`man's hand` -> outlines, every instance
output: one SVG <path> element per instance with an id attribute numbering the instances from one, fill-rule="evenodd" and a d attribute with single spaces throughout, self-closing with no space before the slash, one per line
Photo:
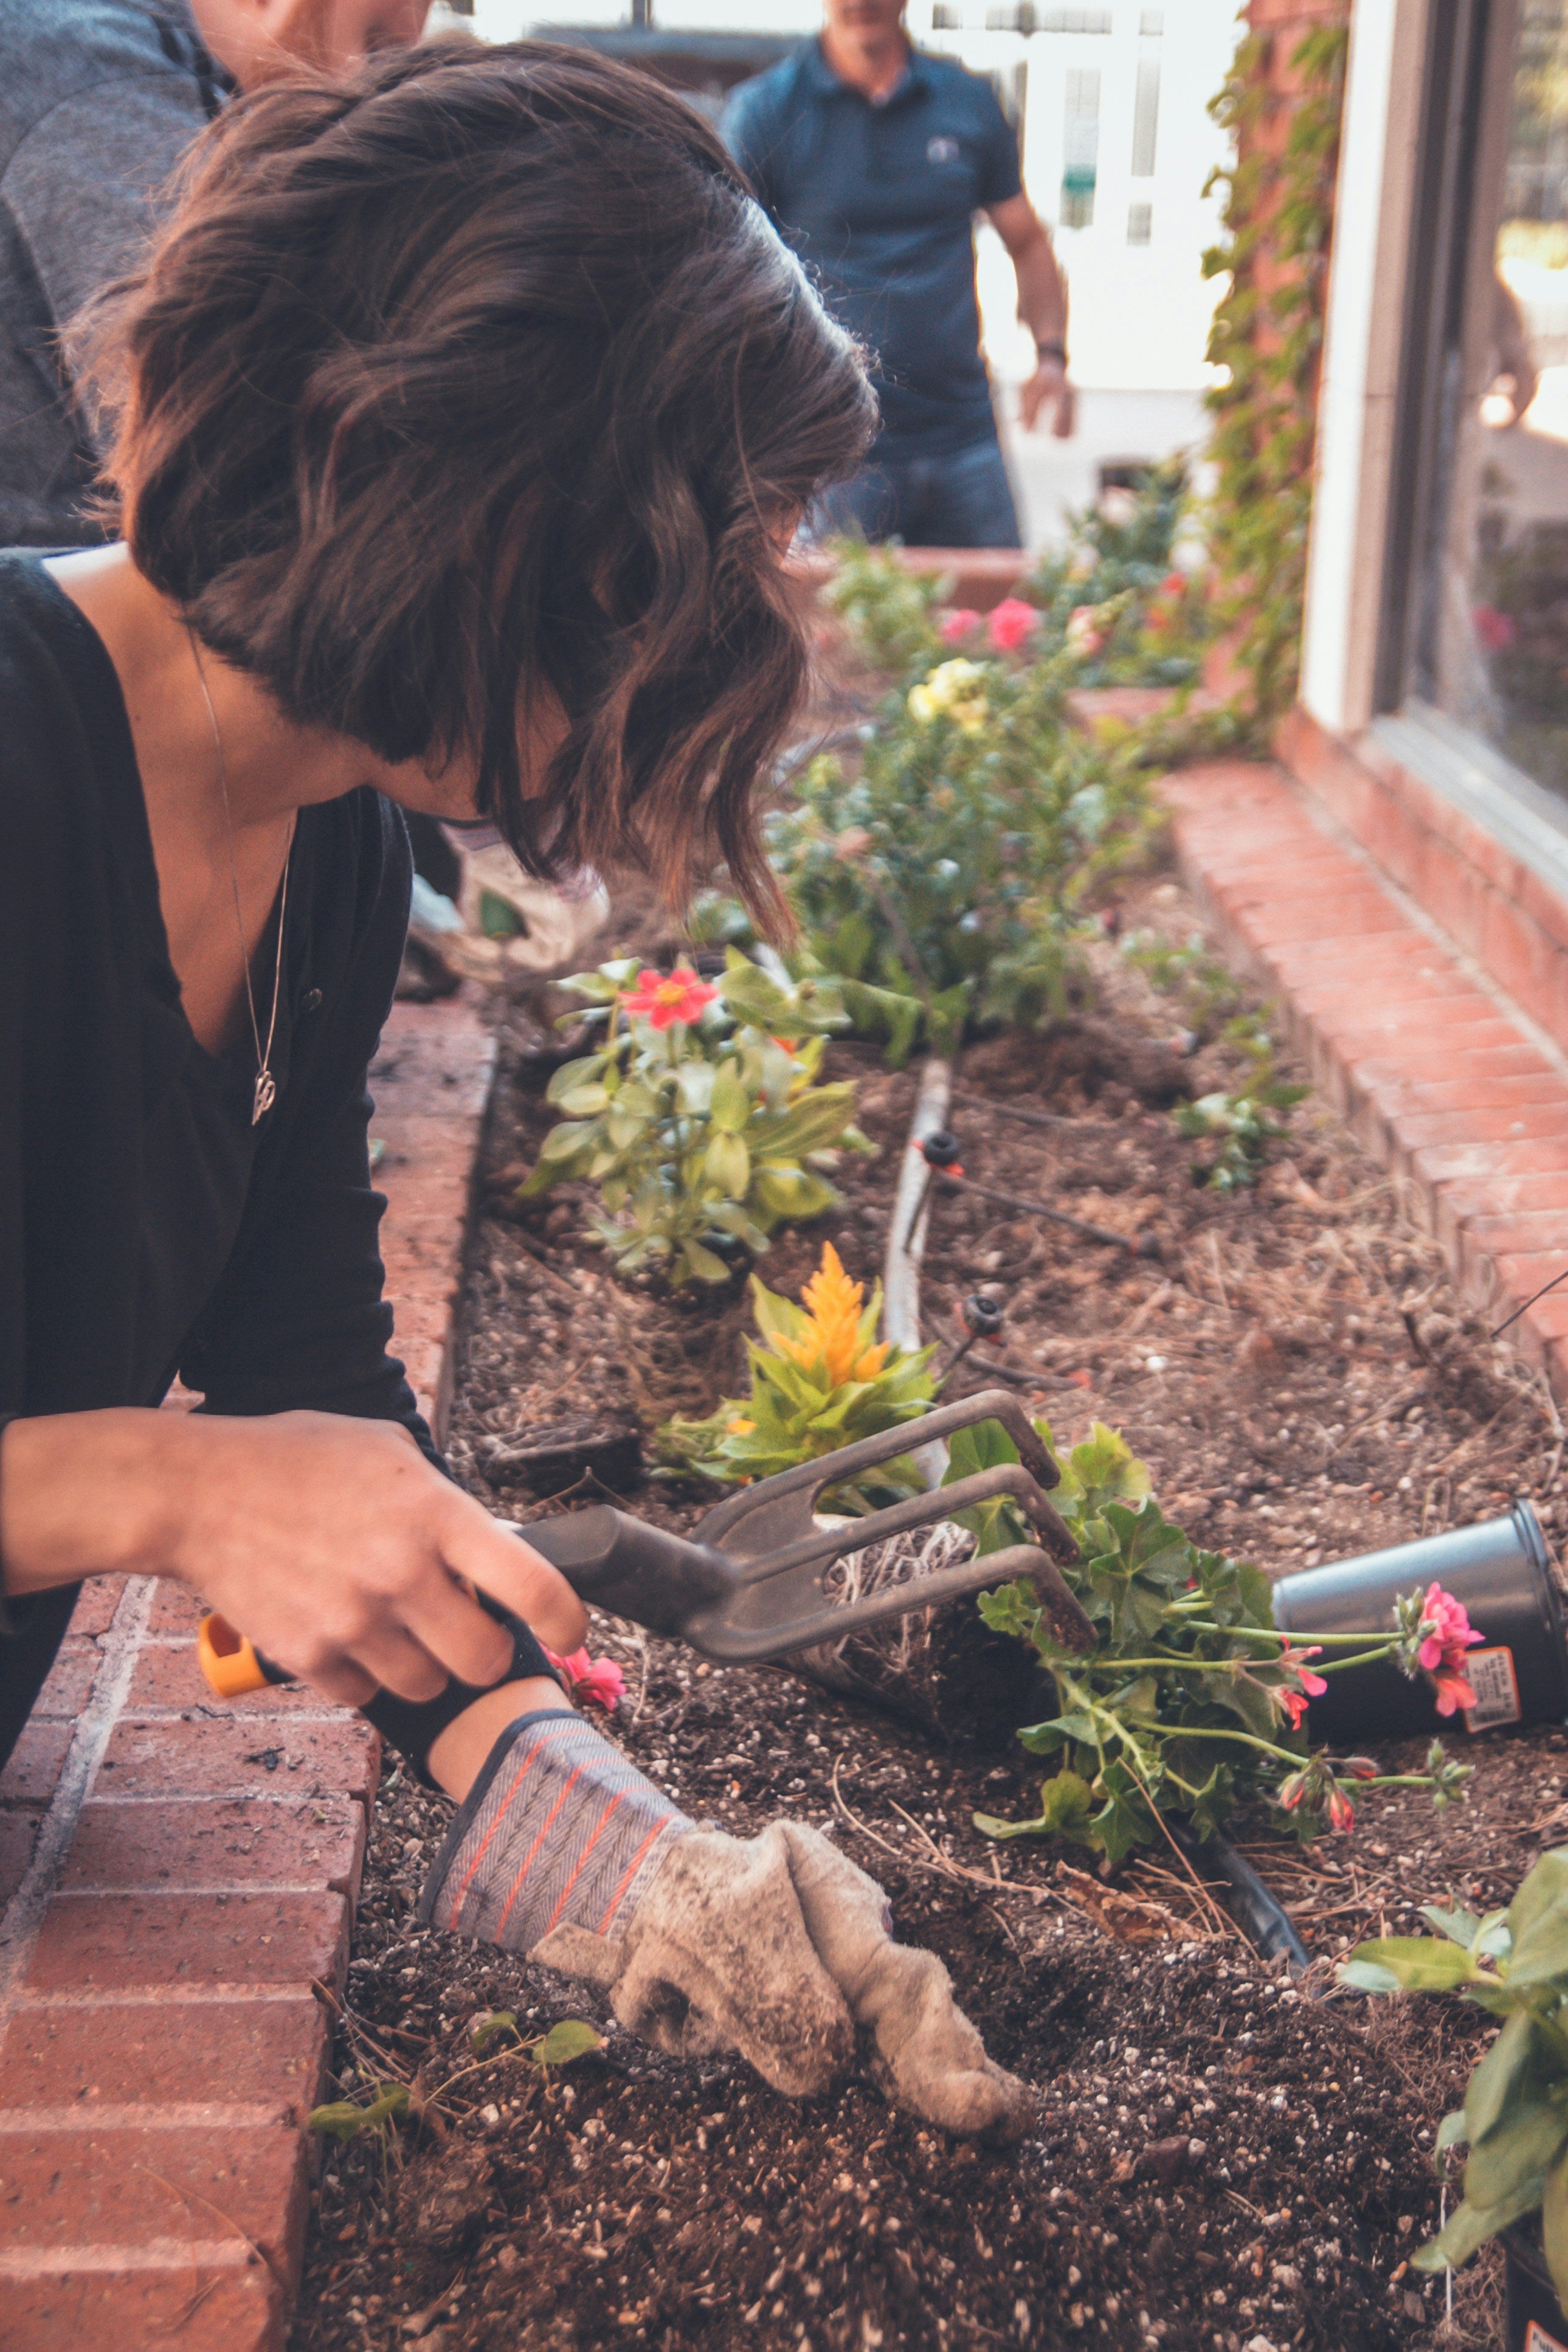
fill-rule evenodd
<path id="1" fill-rule="evenodd" d="M 0 1559 L 8 1593 L 47 1589 L 102 1570 L 172 1576 L 205 1600 L 273 1661 L 345 1705 L 363 1705 L 379 1686 L 413 1702 L 436 1696 L 449 1676 L 486 1687 L 508 1667 L 513 1642 L 464 1589 L 464 1579 L 499 1601 L 561 1654 L 580 1645 L 587 1612 L 561 1575 L 433 1467 L 400 1424 L 306 1411 L 243 1419 L 125 1409 L 16 1421 L 5 1431 L 0 1475 Z"/>
<path id="2" fill-rule="evenodd" d="M 1068 378 L 1065 362 L 1052 355 L 1040 359 L 1034 373 L 1019 389 L 1019 419 L 1027 431 L 1036 429 L 1042 409 L 1051 406 L 1052 413 L 1051 431 L 1053 437 L 1064 439 L 1073 435 L 1075 417 L 1075 392 Z"/>

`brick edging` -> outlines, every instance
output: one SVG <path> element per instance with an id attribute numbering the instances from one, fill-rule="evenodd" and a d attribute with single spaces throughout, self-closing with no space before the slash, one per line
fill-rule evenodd
<path id="1" fill-rule="evenodd" d="M 296 1689 L 214 1703 L 194 1663 L 195 1608 L 179 1590 L 142 1579 L 86 1586 L 58 1661 L 0 1786 L 0 2336 L 7 2352 L 72 2352 L 101 2335 L 123 2351 L 188 2346 L 204 2352 L 280 2352 L 299 2275 L 308 2208 L 308 2116 L 327 2059 L 329 2019 L 316 1988 L 340 1992 L 380 1755 L 376 1736 L 360 1717 Z M 444 1429 L 473 1181 L 495 1057 L 494 1041 L 470 1003 L 395 1006 L 371 1077 L 388 1211 L 382 1239 L 400 1350 L 432 1424 Z"/>
<path id="2" fill-rule="evenodd" d="M 1464 954 L 1281 770 L 1257 762 L 1218 761 L 1180 771 L 1163 782 L 1184 876 L 1234 957 L 1250 967 L 1273 994 L 1316 1082 L 1373 1153 L 1409 1180 L 1414 1202 L 1446 1250 L 1466 1297 L 1500 1323 L 1568 1265 L 1568 1058 L 1475 961 Z M 1521 1315 L 1509 1339 L 1568 1398 L 1568 1283 Z"/>

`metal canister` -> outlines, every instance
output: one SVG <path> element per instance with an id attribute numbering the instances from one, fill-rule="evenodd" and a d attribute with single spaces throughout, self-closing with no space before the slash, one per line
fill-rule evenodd
<path id="1" fill-rule="evenodd" d="M 1568 1623 L 1542 1528 L 1530 1502 L 1518 1499 L 1504 1517 L 1299 1572 L 1276 1582 L 1273 1601 L 1276 1626 L 1309 1643 L 1316 1632 L 1380 1634 L 1393 1630 L 1395 1597 L 1437 1582 L 1463 1604 L 1483 1643 L 1467 1653 L 1465 1672 L 1479 1702 L 1462 1717 L 1471 1732 L 1568 1717 Z M 1313 1743 L 1341 1747 L 1442 1730 L 1432 1685 L 1424 1675 L 1409 1681 L 1391 1661 L 1330 1676 L 1328 1694 L 1312 1702 L 1307 1727 Z"/>

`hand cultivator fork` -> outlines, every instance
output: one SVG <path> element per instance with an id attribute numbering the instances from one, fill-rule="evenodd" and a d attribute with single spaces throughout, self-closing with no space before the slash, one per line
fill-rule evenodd
<path id="1" fill-rule="evenodd" d="M 605 1505 L 529 1524 L 517 1532 L 560 1571 L 582 1600 L 659 1634 L 679 1639 L 714 1661 L 736 1664 L 778 1659 L 870 1625 L 1030 1575 L 1059 1643 L 1076 1653 L 1092 1646 L 1094 1631 L 1055 1565 L 1078 1558 L 1077 1545 L 1048 1498 L 1060 1472 L 1017 1400 L 1009 1391 L 990 1389 L 740 1489 L 706 1514 L 689 1537 L 678 1535 Z M 843 1556 L 1005 1496 L 1020 1507 L 1040 1538 L 839 1603 L 824 1589 L 824 1574 Z M 915 1438 L 923 1444 L 990 1420 L 1002 1424 L 1020 1457 L 839 1525 L 820 1524 L 814 1507 L 822 1490 L 903 1454 Z M 284 1677 L 217 1618 L 204 1620 L 199 1645 L 204 1668 L 214 1687 L 228 1696 Z"/>

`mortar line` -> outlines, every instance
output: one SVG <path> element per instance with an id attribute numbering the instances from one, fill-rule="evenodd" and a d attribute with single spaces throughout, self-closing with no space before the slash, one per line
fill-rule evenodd
<path id="1" fill-rule="evenodd" d="M 129 1578 L 118 1601 L 89 1700 L 78 1719 L 41 1822 L 28 1867 L 0 1920 L 0 2024 L 5 2023 L 15 2003 L 17 1986 L 36 1947 L 44 1918 L 68 1853 L 78 1820 L 130 1688 L 158 1580 L 152 1577 Z"/>

